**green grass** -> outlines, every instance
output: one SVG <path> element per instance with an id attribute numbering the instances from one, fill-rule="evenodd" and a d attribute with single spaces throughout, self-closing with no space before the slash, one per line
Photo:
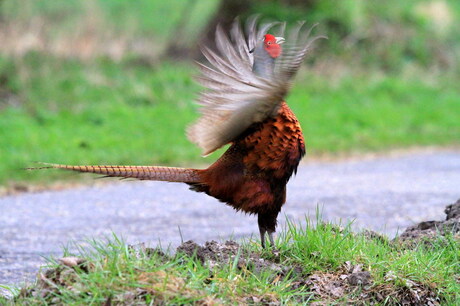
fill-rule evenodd
<path id="1" fill-rule="evenodd" d="M 447 83 L 430 84 L 418 79 L 408 79 L 390 76 L 371 78 L 360 77 L 344 78 L 336 85 L 332 85 L 324 79 L 317 81 L 311 75 L 312 81 L 300 81 L 289 98 L 290 103 L 301 121 L 311 152 L 320 154 L 329 152 L 374 151 L 391 148 L 424 145 L 439 145 L 458 144 L 460 139 L 460 125 L 452 111 L 456 112 L 460 111 L 460 90 L 456 87 Z"/>
<path id="2" fill-rule="evenodd" d="M 251 301 L 291 303 L 322 301 L 331 304 L 359 301 L 366 302 L 377 301 L 381 304 L 401 303 L 402 297 L 417 291 L 419 296 L 436 298 L 444 305 L 454 305 L 460 298 L 458 241 L 451 237 L 441 238 L 429 244 L 421 244 L 413 248 L 407 248 L 396 242 L 390 242 L 385 239 L 372 239 L 350 232 L 349 227 L 341 228 L 331 224 L 319 223 L 315 228 L 309 221 L 303 228 L 289 224 L 276 241 L 280 253 L 277 257 L 269 251 L 262 251 L 259 244 L 253 241 L 243 242 L 240 250 L 234 252 L 232 257 L 215 268 L 201 262 L 197 257 L 180 254 L 165 256 L 146 250 L 135 253 L 124 243 L 115 237 L 111 242 L 91 241 L 92 249 L 81 249 L 74 255 L 65 250 L 65 256 L 76 255 L 87 260 L 84 268 L 65 269 L 52 260 L 49 267 L 58 269 L 52 273 L 44 274 L 47 278 L 46 285 L 41 281 L 31 286 L 36 292 L 34 297 L 24 288 L 21 294 L 10 287 L 15 296 L 14 304 L 45 304 L 51 302 L 73 305 L 78 304 L 102 304 L 110 298 L 112 302 L 134 302 L 136 298 L 148 304 L 162 302 L 172 304 L 211 302 L 236 304 Z M 359 265 L 365 271 L 371 272 L 372 284 L 364 287 L 351 287 L 341 276 L 351 273 L 347 269 Z M 326 285 L 334 284 L 344 290 L 342 295 L 336 296 L 327 293 Z M 254 268 L 258 261 L 264 263 L 261 268 Z M 2 300 L 6 305 L 14 301 Z M 42 288 L 48 288 L 46 293 Z"/>
<path id="3" fill-rule="evenodd" d="M 199 150 L 187 140 L 184 131 L 197 117 L 196 108 L 193 101 L 200 89 L 191 77 L 198 72 L 192 64 L 166 62 L 153 66 L 146 66 L 128 59 L 120 63 L 102 59 L 87 63 L 70 59 L 66 60 L 31 52 L 25 57 L 13 59 L 0 58 L 0 77 L 3 81 L 0 89 L 14 102 L 1 106 L 0 119 L 0 184 L 16 181 L 46 181 L 77 176 L 56 171 L 30 172 L 19 170 L 38 161 L 74 164 L 136 164 L 191 165 L 211 163 L 220 153 L 215 154 L 207 159 L 201 159 Z M 457 120 L 460 109 L 460 89 L 448 76 L 431 83 L 422 78 L 385 75 L 373 76 L 351 74 L 332 80 L 323 75 L 312 73 L 305 69 L 300 75 L 287 100 L 300 120 L 307 140 L 307 150 L 312 155 L 370 151 L 425 145 L 451 145 L 460 143 L 460 125 Z"/>

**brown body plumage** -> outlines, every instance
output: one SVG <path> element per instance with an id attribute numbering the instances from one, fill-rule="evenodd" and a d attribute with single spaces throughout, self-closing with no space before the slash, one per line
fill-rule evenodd
<path id="1" fill-rule="evenodd" d="M 286 185 L 292 173 L 296 171 L 300 160 L 305 153 L 304 139 L 298 120 L 284 101 L 274 118 L 269 118 L 262 122 L 254 124 L 235 140 L 228 150 L 212 165 L 208 168 L 199 172 L 202 179 L 200 183 L 190 183 L 193 190 L 204 192 L 230 205 L 236 209 L 249 213 L 258 215 L 258 221 L 262 244 L 264 245 L 264 236 L 267 231 L 271 240 L 275 230 L 277 217 L 286 199 Z"/>
<path id="2" fill-rule="evenodd" d="M 272 235 L 276 228 L 277 217 L 286 198 L 286 184 L 298 165 L 305 152 L 305 145 L 299 122 L 284 100 L 292 78 L 296 73 L 308 49 L 307 34 L 300 38 L 301 26 L 294 29 L 282 52 L 265 52 L 271 43 L 282 42 L 280 38 L 264 34 L 276 24 L 262 25 L 257 31 L 256 18 L 249 21 L 247 42 L 237 21 L 231 31 L 231 39 L 218 28 L 216 35 L 217 52 L 203 48 L 203 53 L 209 61 L 212 67 L 201 65 L 202 73 L 198 80 L 206 89 L 197 101 L 202 105 L 202 116 L 188 131 L 189 138 L 203 149 L 205 155 L 228 143 L 232 145 L 216 162 L 206 169 L 192 169 L 152 166 L 74 166 L 50 164 L 46 168 L 59 168 L 68 170 L 101 174 L 106 176 L 188 183 L 194 191 L 203 192 L 214 197 L 240 211 L 252 214 L 257 214 L 262 246 L 265 246 L 265 233 L 269 234 L 270 242 L 274 244 Z"/>

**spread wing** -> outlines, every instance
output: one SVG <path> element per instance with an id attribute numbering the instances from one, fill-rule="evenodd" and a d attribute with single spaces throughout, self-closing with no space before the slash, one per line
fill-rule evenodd
<path id="1" fill-rule="evenodd" d="M 253 123 L 260 122 L 271 116 L 275 116 L 280 104 L 289 90 L 291 81 L 300 67 L 313 40 L 308 40 L 309 31 L 303 31 L 302 24 L 294 28 L 286 39 L 281 56 L 274 62 L 270 57 L 254 59 L 254 54 L 249 52 L 263 42 L 263 36 L 272 28 L 279 29 L 277 35 L 283 36 L 285 27 L 282 23 L 268 23 L 257 27 L 257 18 L 251 18 L 247 26 L 247 41 L 244 35 L 238 20 L 233 23 L 230 33 L 230 38 L 219 26 L 216 31 L 216 52 L 203 45 L 202 51 L 210 65 L 198 63 L 202 74 L 196 78 L 204 88 L 198 99 L 201 116 L 196 123 L 188 128 L 187 133 L 190 140 L 202 148 L 204 156 L 210 153 L 233 140 L 237 137 Z M 273 66 L 273 73 L 265 76 L 257 75 L 253 72 L 254 60 L 261 61 L 265 64 Z"/>

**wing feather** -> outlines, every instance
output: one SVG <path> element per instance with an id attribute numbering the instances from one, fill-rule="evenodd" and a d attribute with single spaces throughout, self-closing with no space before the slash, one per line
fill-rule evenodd
<path id="1" fill-rule="evenodd" d="M 280 57 L 276 59 L 273 69 L 273 73 L 265 76 L 260 76 L 253 72 L 254 54 L 249 52 L 262 42 L 263 37 L 270 29 L 274 28 L 279 36 L 284 35 L 286 24 L 276 22 L 263 24 L 258 26 L 258 17 L 251 17 L 246 24 L 246 38 L 241 28 L 240 22 L 236 19 L 228 36 L 219 25 L 216 30 L 216 51 L 204 46 L 200 47 L 210 66 L 198 62 L 201 73 L 196 79 L 204 88 L 197 101 L 200 106 L 201 117 L 186 131 L 189 139 L 203 149 L 203 155 L 207 155 L 222 146 L 233 141 L 251 125 L 275 116 L 281 103 L 289 90 L 291 82 L 301 65 L 311 45 L 311 40 L 308 40 L 309 31 L 304 35 L 303 22 L 290 31 L 287 43 L 283 44 L 283 51 Z"/>

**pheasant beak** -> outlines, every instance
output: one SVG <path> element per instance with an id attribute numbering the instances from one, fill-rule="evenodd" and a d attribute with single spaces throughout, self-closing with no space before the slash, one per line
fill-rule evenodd
<path id="1" fill-rule="evenodd" d="M 285 42 L 285 39 L 282 37 L 275 37 L 276 41 L 277 44 L 281 44 Z"/>

